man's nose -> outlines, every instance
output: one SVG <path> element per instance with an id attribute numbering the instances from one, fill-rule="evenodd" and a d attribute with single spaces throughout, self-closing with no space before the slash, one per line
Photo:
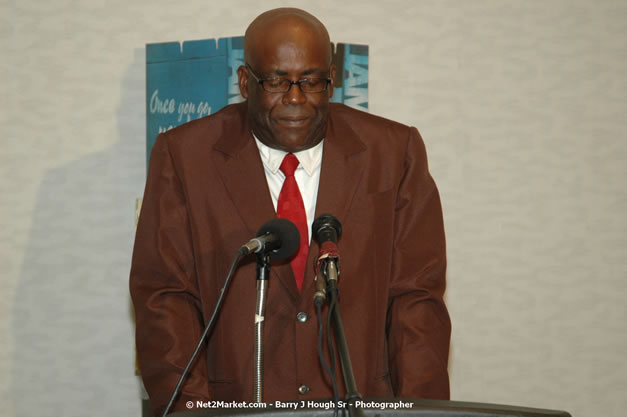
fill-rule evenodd
<path id="1" fill-rule="evenodd" d="M 302 91 L 298 83 L 292 83 L 289 90 L 285 94 L 284 92 L 283 101 L 288 104 L 303 104 L 306 100 L 306 96 Z"/>

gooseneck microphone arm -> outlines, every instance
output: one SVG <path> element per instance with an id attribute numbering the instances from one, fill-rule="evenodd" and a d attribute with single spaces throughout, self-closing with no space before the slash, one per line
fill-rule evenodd
<path id="1" fill-rule="evenodd" d="M 335 307 L 329 309 L 334 327 L 334 332 L 338 349 L 342 371 L 347 392 L 346 398 L 349 417 L 365 417 L 362 409 L 356 407 L 355 403 L 363 398 L 357 389 L 349 351 L 339 307 L 338 280 L 340 274 L 339 263 L 339 251 L 337 247 L 337 240 L 341 235 L 342 228 L 340 222 L 333 215 L 321 215 L 314 222 L 312 226 L 312 235 L 320 246 L 320 254 L 316 268 L 322 271 L 327 280 L 327 291 L 329 299 L 329 305 Z"/>
<path id="2" fill-rule="evenodd" d="M 334 326 L 334 332 L 337 344 L 340 360 L 341 367 L 347 392 L 346 399 L 349 416 L 360 417 L 364 416 L 363 411 L 355 405 L 356 402 L 362 400 L 362 396 L 358 391 L 356 384 L 343 324 L 339 307 L 337 287 L 333 284 L 329 284 L 330 302 L 336 304 L 331 313 Z"/>
<path id="3" fill-rule="evenodd" d="M 259 403 L 263 401 L 263 379 L 264 349 L 263 342 L 266 304 L 267 300 L 268 282 L 270 274 L 270 259 L 278 260 L 290 257 L 298 250 L 300 243 L 300 234 L 296 226 L 289 220 L 278 218 L 265 224 L 257 233 L 257 238 L 253 239 L 243 246 L 251 253 L 257 253 L 257 295 L 254 321 L 255 327 L 254 352 L 254 372 L 253 401 Z"/>
<path id="4" fill-rule="evenodd" d="M 253 401 L 258 403 L 262 402 L 263 396 L 263 368 L 264 358 L 263 341 L 265 313 L 267 298 L 268 281 L 270 273 L 270 267 L 269 256 L 264 253 L 257 253 L 257 294 L 255 314 L 255 335 L 254 356 L 255 360 L 254 371 L 254 386 Z"/>

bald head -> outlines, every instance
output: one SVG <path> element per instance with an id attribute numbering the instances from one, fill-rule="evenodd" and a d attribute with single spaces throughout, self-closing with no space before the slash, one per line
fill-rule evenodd
<path id="1" fill-rule="evenodd" d="M 329 35 L 324 25 L 314 16 L 304 10 L 293 8 L 277 8 L 261 14 L 250 24 L 245 33 L 244 52 L 245 61 L 251 65 L 256 62 L 260 54 L 266 54 L 268 45 L 272 47 L 280 42 L 293 40 L 297 42 L 306 39 L 317 44 L 329 58 L 329 65 L 331 64 L 332 50 Z"/>
<path id="2" fill-rule="evenodd" d="M 247 99 L 248 117 L 254 135 L 269 147 L 294 153 L 317 145 L 324 137 L 327 127 L 330 99 L 333 93 L 333 81 L 335 77 L 335 68 L 332 64 L 332 50 L 328 33 L 320 21 L 310 14 L 298 9 L 282 8 L 268 11 L 260 15 L 251 23 L 246 32 L 244 46 L 245 64 L 238 68 L 239 85 L 242 96 Z M 284 85 L 289 80 L 286 91 L 277 92 L 273 85 Z"/>

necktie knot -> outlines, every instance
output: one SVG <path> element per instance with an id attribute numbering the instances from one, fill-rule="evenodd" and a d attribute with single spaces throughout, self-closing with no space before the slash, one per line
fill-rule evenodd
<path id="1" fill-rule="evenodd" d="M 280 166 L 280 169 L 286 177 L 293 176 L 295 171 L 300 164 L 296 156 L 292 153 L 288 153 L 284 158 Z"/>

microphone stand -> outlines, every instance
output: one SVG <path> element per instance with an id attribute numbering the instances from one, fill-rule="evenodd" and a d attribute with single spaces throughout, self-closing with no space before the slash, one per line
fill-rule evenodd
<path id="1" fill-rule="evenodd" d="M 347 402 L 348 413 L 350 417 L 365 417 L 363 410 L 355 406 L 355 402 L 362 399 L 361 394 L 358 392 L 351 362 L 339 306 L 339 295 L 337 286 L 338 274 L 337 264 L 335 259 L 328 259 L 324 261 L 326 267 L 327 287 L 329 297 L 329 305 L 335 304 L 335 308 L 333 308 L 332 317 L 334 328 L 334 332 L 337 344 L 343 376 L 347 392 L 346 398 Z"/>
<path id="2" fill-rule="evenodd" d="M 257 254 L 257 295 L 255 315 L 255 335 L 254 356 L 255 360 L 254 369 L 254 396 L 253 401 L 258 403 L 262 402 L 263 392 L 263 333 L 264 327 L 265 311 L 267 300 L 267 289 L 270 270 L 269 256 L 261 252 Z"/>

